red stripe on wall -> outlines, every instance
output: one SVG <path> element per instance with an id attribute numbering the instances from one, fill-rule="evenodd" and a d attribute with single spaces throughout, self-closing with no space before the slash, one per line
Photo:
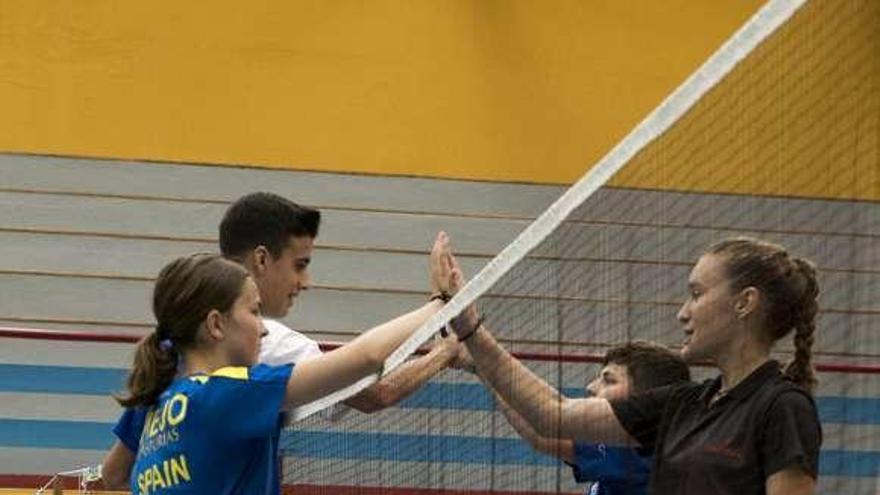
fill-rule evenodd
<path id="1" fill-rule="evenodd" d="M 137 343 L 141 337 L 135 335 L 53 330 L 44 330 L 4 327 L 0 327 L 0 338 L 12 338 L 40 340 L 83 341 L 88 342 Z M 513 356 L 526 361 L 569 362 L 598 363 L 603 362 L 603 356 L 598 354 L 556 354 L 529 352 L 511 352 Z M 831 373 L 880 374 L 880 364 L 862 364 L 831 362 L 814 364 L 817 371 Z M 334 349 L 343 344 L 336 342 L 320 342 L 321 350 L 328 351 Z M 711 363 L 695 363 L 695 366 L 712 367 Z M 421 349 L 416 352 L 422 354 L 427 350 Z"/>

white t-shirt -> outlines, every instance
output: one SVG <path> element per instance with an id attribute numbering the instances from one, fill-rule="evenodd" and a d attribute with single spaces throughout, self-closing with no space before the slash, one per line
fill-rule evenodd
<path id="1" fill-rule="evenodd" d="M 261 339 L 260 348 L 259 362 L 272 366 L 278 366 L 298 362 L 307 358 L 322 354 L 317 342 L 301 333 L 294 330 L 275 320 L 263 318 L 262 323 L 268 334 Z M 333 421 L 337 420 L 347 413 L 349 408 L 341 404 L 329 407 L 321 412 L 325 419 Z"/>
<path id="2" fill-rule="evenodd" d="M 262 338 L 260 351 L 259 362 L 267 365 L 278 366 L 298 362 L 306 358 L 322 354 L 317 342 L 277 321 L 265 318 L 261 321 L 268 333 Z"/>

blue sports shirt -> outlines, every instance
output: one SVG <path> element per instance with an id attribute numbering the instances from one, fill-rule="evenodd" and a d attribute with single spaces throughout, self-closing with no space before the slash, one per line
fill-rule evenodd
<path id="1" fill-rule="evenodd" d="M 576 482 L 594 482 L 587 494 L 592 495 L 646 495 L 650 474 L 651 460 L 650 456 L 642 456 L 635 448 L 612 446 L 574 442 L 575 463 L 571 465 Z"/>
<path id="2" fill-rule="evenodd" d="M 113 431 L 122 444 L 126 446 L 131 452 L 137 453 L 144 424 L 146 419 L 147 408 L 126 408 L 114 428 Z"/>
<path id="3" fill-rule="evenodd" d="M 132 493 L 136 495 L 169 494 L 238 494 L 245 493 L 280 494 L 280 486 L 277 458 L 278 439 L 282 423 L 281 410 L 287 384 L 293 365 L 275 366 L 258 365 L 250 367 L 229 367 L 220 369 L 211 374 L 177 378 L 160 396 L 155 406 L 126 410 L 114 429 L 119 440 L 136 454 L 130 484 Z"/>

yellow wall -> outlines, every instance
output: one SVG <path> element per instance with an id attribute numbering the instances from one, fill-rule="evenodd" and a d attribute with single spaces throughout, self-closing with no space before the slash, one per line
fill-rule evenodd
<path id="1" fill-rule="evenodd" d="M 419 1 L 220 1 L 0 0 L 0 151 L 272 166 L 311 169 L 554 182 L 571 182 L 631 128 L 756 9 L 759 0 L 550 2 L 497 0 Z"/>
<path id="2" fill-rule="evenodd" d="M 319 170 L 564 183 L 575 180 L 652 109 L 759 7 L 761 0 L 569 1 L 460 0 L 288 1 L 222 1 L 0 0 L 0 151 L 264 166 Z M 874 105 L 873 136 L 867 143 L 870 167 L 880 167 L 876 152 L 880 114 Z M 630 177 L 617 184 L 642 187 L 677 185 Z M 875 5 L 877 0 L 813 0 L 821 3 Z M 868 32 L 860 40 L 878 45 L 879 32 Z M 879 87 L 875 61 L 867 83 Z M 704 184 L 686 183 L 680 187 L 700 189 Z M 880 198 L 877 191 L 856 197 Z"/>
<path id="3" fill-rule="evenodd" d="M 657 189 L 880 201 L 880 0 L 812 0 L 787 23 L 756 49 L 664 135 L 647 147 L 614 178 L 612 184 Z"/>

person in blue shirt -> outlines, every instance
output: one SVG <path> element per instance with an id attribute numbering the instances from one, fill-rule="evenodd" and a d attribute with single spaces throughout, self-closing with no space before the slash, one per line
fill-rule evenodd
<path id="1" fill-rule="evenodd" d="M 580 483 L 592 482 L 587 495 L 645 495 L 649 481 L 651 460 L 650 453 L 638 448 L 577 441 L 570 439 L 548 437 L 540 434 L 493 389 L 497 404 L 512 426 L 537 451 L 557 457 L 571 466 L 575 480 Z M 640 341 L 634 341 L 610 349 L 605 355 L 598 376 L 586 385 L 586 395 L 609 400 L 628 397 L 631 393 L 639 393 L 653 388 L 690 380 L 689 369 L 681 357 L 663 345 Z"/>
<path id="2" fill-rule="evenodd" d="M 282 412 L 325 396 L 381 369 L 385 359 L 417 328 L 442 307 L 444 297 L 432 297 L 425 305 L 362 334 L 337 350 L 296 363 L 278 366 L 256 364 L 265 330 L 260 319 L 260 292 L 247 270 L 242 265 L 212 254 L 196 254 L 174 260 L 160 272 L 153 294 L 153 309 L 158 327 L 138 344 L 125 396 L 117 399 L 123 406 L 137 409 L 140 413 L 124 416 L 116 431 L 140 431 L 140 436 L 120 435 L 120 441 L 137 452 L 129 480 L 132 494 L 280 494 L 277 455 L 278 440 L 283 421 Z M 440 232 L 431 253 L 432 288 L 447 294 L 452 271 L 448 237 Z M 183 370 L 177 370 L 181 359 Z"/>

